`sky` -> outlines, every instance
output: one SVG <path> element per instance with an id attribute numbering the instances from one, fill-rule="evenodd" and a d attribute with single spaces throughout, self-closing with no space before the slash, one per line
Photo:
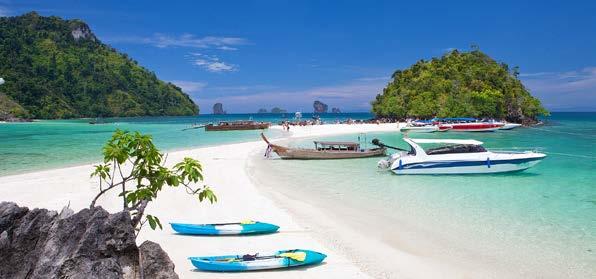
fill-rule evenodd
<path id="1" fill-rule="evenodd" d="M 596 2 L 550 1 L 447 1 L 165 1 L 84 1 L 56 0 L 50 1 L 0 0 L 0 16 L 15 16 L 34 10 L 41 14 L 86 21 L 100 40 L 127 54 L 162 79 L 177 84 L 200 105 L 202 113 L 210 113 L 214 103 L 221 102 L 228 113 L 256 112 L 260 108 L 280 107 L 292 111 L 311 112 L 313 101 L 318 100 L 347 112 L 370 112 L 370 102 L 386 85 L 394 70 L 407 68 L 419 60 L 440 56 L 452 49 L 469 50 L 473 44 L 498 61 L 520 68 L 520 77 L 528 89 L 551 111 L 596 111 Z"/>

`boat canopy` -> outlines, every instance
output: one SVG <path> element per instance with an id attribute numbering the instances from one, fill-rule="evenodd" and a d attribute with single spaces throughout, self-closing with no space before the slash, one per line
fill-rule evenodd
<path id="1" fill-rule="evenodd" d="M 323 141 L 314 141 L 314 143 L 319 145 L 326 146 L 334 145 L 343 146 L 358 146 L 361 144 L 354 142 L 341 142 Z"/>
<path id="2" fill-rule="evenodd" d="M 456 121 L 473 122 L 478 120 L 475 118 L 467 118 L 461 117 L 459 118 L 434 118 L 430 120 L 435 121 L 441 122 L 444 121 Z"/>
<path id="3" fill-rule="evenodd" d="M 469 140 L 449 139 L 410 139 L 412 142 L 421 144 L 424 143 L 435 143 L 456 144 L 477 145 L 481 145 L 484 143 L 476 140 Z"/>

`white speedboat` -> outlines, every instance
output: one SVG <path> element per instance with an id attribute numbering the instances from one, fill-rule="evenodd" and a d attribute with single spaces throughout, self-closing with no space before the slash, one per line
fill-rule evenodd
<path id="1" fill-rule="evenodd" d="M 507 123 L 504 123 L 502 127 L 501 126 L 500 130 L 509 130 L 522 126 L 522 124 L 515 123 L 511 123 L 505 122 Z"/>
<path id="2" fill-rule="evenodd" d="M 439 127 L 435 125 L 418 126 L 412 125 L 408 125 L 406 126 L 401 128 L 399 132 L 406 133 L 430 133 L 434 132 L 439 131 Z"/>
<path id="3" fill-rule="evenodd" d="M 401 150 L 400 152 L 391 155 L 386 159 L 379 161 L 378 166 L 392 170 L 395 174 L 466 174 L 495 173 L 519 171 L 527 169 L 535 165 L 545 158 L 545 154 L 530 151 L 520 152 L 495 152 L 486 150 L 480 141 L 472 140 L 446 139 L 417 139 L 403 138 L 411 146 L 409 151 L 384 145 L 377 140 L 372 142 L 378 145 Z M 424 149 L 420 144 L 431 144 L 431 148 Z"/>

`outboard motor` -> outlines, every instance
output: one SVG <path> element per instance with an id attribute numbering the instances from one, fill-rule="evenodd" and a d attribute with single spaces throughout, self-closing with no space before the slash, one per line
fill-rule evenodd
<path id="1" fill-rule="evenodd" d="M 407 154 L 407 151 L 401 148 L 386 145 L 381 142 L 377 139 L 376 138 L 372 140 L 372 144 L 382 147 L 393 149 L 400 151 L 394 154 L 390 155 L 385 159 L 380 160 L 377 164 L 378 168 L 384 169 L 388 169 L 391 168 L 392 164 L 399 158 Z"/>
<path id="2" fill-rule="evenodd" d="M 390 161 L 385 159 L 382 159 L 378 161 L 377 166 L 378 168 L 383 169 L 387 169 L 391 167 L 391 163 Z"/>

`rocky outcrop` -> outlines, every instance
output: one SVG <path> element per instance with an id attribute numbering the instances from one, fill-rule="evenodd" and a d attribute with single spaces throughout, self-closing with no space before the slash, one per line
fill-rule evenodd
<path id="1" fill-rule="evenodd" d="M 0 278 L 142 278 L 177 278 L 171 262 L 163 250 L 155 243 L 143 243 L 141 250 L 136 246 L 134 230 L 131 224 L 130 215 L 126 212 L 110 214 L 99 206 L 93 209 L 84 209 L 76 213 L 66 208 L 60 213 L 43 209 L 30 209 L 3 201 L 0 205 Z"/>
<path id="2" fill-rule="evenodd" d="M 87 24 L 80 22 L 75 22 L 73 23 L 77 26 L 73 26 L 73 28 L 71 32 L 72 37 L 77 41 L 78 41 L 82 39 L 88 39 L 92 41 L 96 41 L 96 38 L 91 31 Z"/>
<path id="3" fill-rule="evenodd" d="M 159 244 L 149 241 L 144 241 L 139 247 L 141 257 L 140 262 L 140 266 L 142 267 L 144 278 L 159 279 L 178 279 L 178 277 L 174 271 L 174 264 L 173 264 L 165 251 L 162 250 Z"/>
<path id="4" fill-rule="evenodd" d="M 287 113 L 287 110 L 277 107 L 275 107 L 271 109 L 271 113 Z"/>
<path id="5" fill-rule="evenodd" d="M 260 108 L 257 113 L 267 113 L 267 109 L 263 108 Z"/>
<path id="6" fill-rule="evenodd" d="M 317 113 L 327 113 L 328 109 L 328 105 L 317 100 L 313 104 L 314 112 Z"/>
<path id="7" fill-rule="evenodd" d="M 331 112 L 334 113 L 341 113 L 341 110 L 338 108 L 333 107 Z"/>
<path id="8" fill-rule="evenodd" d="M 226 114 L 226 113 L 223 109 L 223 104 L 221 103 L 215 103 L 213 107 L 213 114 L 221 115 L 222 114 Z"/>

